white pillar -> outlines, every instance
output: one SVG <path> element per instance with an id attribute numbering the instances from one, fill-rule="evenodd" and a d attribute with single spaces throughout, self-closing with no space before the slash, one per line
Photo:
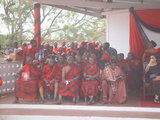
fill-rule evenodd
<path id="1" fill-rule="evenodd" d="M 106 15 L 106 41 L 110 43 L 111 47 L 114 47 L 118 52 L 119 53 L 124 53 L 126 57 L 127 53 L 128 55 L 129 49 L 129 11 L 127 10 L 116 10 L 118 11 L 104 12 L 103 15 Z"/>

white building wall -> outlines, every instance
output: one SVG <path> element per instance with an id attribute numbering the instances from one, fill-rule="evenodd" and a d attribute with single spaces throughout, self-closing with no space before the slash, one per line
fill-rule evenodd
<path id="1" fill-rule="evenodd" d="M 127 10 L 124 10 L 120 11 L 116 11 L 104 13 L 106 14 L 107 29 L 106 36 L 108 42 L 110 43 L 111 47 L 115 47 L 113 48 L 117 49 L 118 53 L 124 53 L 125 55 L 126 56 L 129 51 L 129 11 Z"/>

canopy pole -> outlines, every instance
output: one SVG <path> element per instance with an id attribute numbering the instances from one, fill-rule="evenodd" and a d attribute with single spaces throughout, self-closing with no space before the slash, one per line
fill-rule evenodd
<path id="1" fill-rule="evenodd" d="M 34 5 L 34 22 L 35 20 L 34 29 L 34 40 L 38 41 L 37 42 L 37 48 L 40 48 L 41 44 L 41 27 L 40 14 L 40 5 L 41 4 L 37 3 L 35 4 Z"/>

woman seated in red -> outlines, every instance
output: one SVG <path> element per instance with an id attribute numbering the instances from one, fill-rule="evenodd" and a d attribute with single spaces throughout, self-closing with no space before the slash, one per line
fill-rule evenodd
<path id="1" fill-rule="evenodd" d="M 115 58 L 112 57 L 109 65 L 105 66 L 105 67 L 101 74 L 102 86 L 102 93 L 103 101 L 101 102 L 106 103 L 123 103 L 125 102 L 127 98 L 125 82 L 126 77 L 122 70 L 116 65 L 116 61 Z"/>
<path id="2" fill-rule="evenodd" d="M 85 67 L 84 65 L 83 74 L 82 86 L 82 92 L 85 98 L 85 103 L 88 104 L 94 104 L 95 102 L 94 96 L 95 97 L 96 97 L 98 92 L 99 78 L 99 76 L 100 70 L 96 61 L 96 57 L 94 56 L 90 56 L 88 60 L 88 65 L 87 63 Z M 86 99 L 89 97 L 89 100 Z"/>
<path id="3" fill-rule="evenodd" d="M 68 56 L 67 59 L 67 63 L 68 63 L 67 65 L 63 67 L 62 72 L 62 80 L 59 85 L 59 101 L 57 101 L 57 104 L 61 104 L 62 102 L 62 96 L 69 96 L 73 98 L 73 103 L 76 103 L 76 99 L 78 95 L 79 91 L 78 93 L 79 89 L 79 83 L 80 71 L 81 71 L 80 67 L 74 64 L 74 57 L 72 56 Z"/>
<path id="4" fill-rule="evenodd" d="M 17 77 L 17 79 L 15 83 L 15 94 L 16 100 L 15 98 L 15 103 L 19 103 L 19 98 L 22 98 L 35 100 L 37 96 L 37 92 L 38 94 L 37 89 L 38 89 L 37 87 L 37 83 L 34 72 L 34 68 L 32 63 L 32 59 L 31 57 L 27 57 L 26 59 L 26 63 L 19 71 L 15 76 Z"/>
<path id="5" fill-rule="evenodd" d="M 53 67 L 55 63 L 53 59 L 51 58 L 47 58 L 46 61 L 46 66 L 45 64 L 42 70 L 42 77 L 44 81 L 45 85 L 45 96 L 47 96 L 47 98 L 50 102 L 51 98 L 53 91 L 53 86 L 54 86 L 52 82 L 53 77 L 53 73 L 52 70 L 53 72 Z"/>
<path id="6" fill-rule="evenodd" d="M 58 88 L 59 84 L 62 80 L 62 70 L 65 65 L 64 58 L 64 56 L 60 55 L 58 55 L 57 58 L 57 64 L 54 65 L 52 71 L 52 78 L 51 83 L 53 83 L 54 87 L 54 98 L 53 102 L 57 102 L 56 101 L 58 94 Z"/>
<path id="7" fill-rule="evenodd" d="M 134 91 L 139 91 L 141 86 L 142 86 L 142 65 L 140 61 L 140 60 L 137 59 L 136 54 L 129 52 L 127 58 L 126 57 L 126 62 L 128 63 L 130 70 L 127 77 L 128 78 L 127 81 L 126 80 L 128 86 L 126 87 L 130 88 L 127 90 Z"/>
<path id="8" fill-rule="evenodd" d="M 156 103 L 160 103 L 160 97 L 159 99 L 160 93 L 160 65 L 157 61 L 159 60 L 159 55 L 155 53 L 156 54 L 152 54 L 150 57 L 150 59 L 149 63 L 145 69 L 146 77 L 147 78 L 146 82 L 147 82 L 152 86 L 155 97 L 154 98 L 154 102 Z"/>
<path id="9" fill-rule="evenodd" d="M 39 92 L 41 100 L 40 99 L 40 103 L 44 103 L 44 82 L 42 78 L 42 76 L 41 63 L 37 60 L 33 60 L 33 64 L 35 79 L 36 79 Z"/>

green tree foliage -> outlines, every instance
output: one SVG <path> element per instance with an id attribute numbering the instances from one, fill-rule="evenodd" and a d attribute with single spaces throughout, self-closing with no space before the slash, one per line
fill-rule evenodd
<path id="1" fill-rule="evenodd" d="M 2 0 L 1 3 L 1 8 L 4 12 L 0 14 L 0 16 L 4 24 L 5 24 L 8 31 L 8 36 L 7 40 L 8 38 L 11 42 L 14 41 L 22 41 L 20 40 L 21 38 L 23 41 L 23 37 L 19 35 L 23 35 L 25 32 L 29 32 L 25 30 L 25 27 L 28 23 L 29 18 L 30 20 L 32 8 L 32 4 L 27 2 L 23 2 L 23 4 L 21 1 L 15 0 Z"/>
<path id="2" fill-rule="evenodd" d="M 42 41 L 45 42 L 49 42 L 55 40 L 60 42 L 65 40 L 66 41 L 82 41 L 86 40 L 91 41 L 100 41 L 102 40 L 102 36 L 104 36 L 105 30 L 105 20 L 90 16 L 82 14 L 64 10 L 49 6 L 43 5 L 41 5 L 41 27 Z M 1 0 L 0 5 L 4 12 L 0 14 L 1 19 L 6 26 L 8 31 L 7 36 L 8 42 L 6 43 L 5 44 L 9 43 L 9 41 L 24 41 L 32 39 L 34 36 L 34 29 L 33 4 L 28 2 L 24 2 L 17 0 Z M 7 42 L 6 38 L 5 39 Z"/>
<path id="3" fill-rule="evenodd" d="M 10 44 L 10 42 L 7 35 L 4 35 L 0 34 L 0 45 L 3 46 L 7 44 Z"/>

